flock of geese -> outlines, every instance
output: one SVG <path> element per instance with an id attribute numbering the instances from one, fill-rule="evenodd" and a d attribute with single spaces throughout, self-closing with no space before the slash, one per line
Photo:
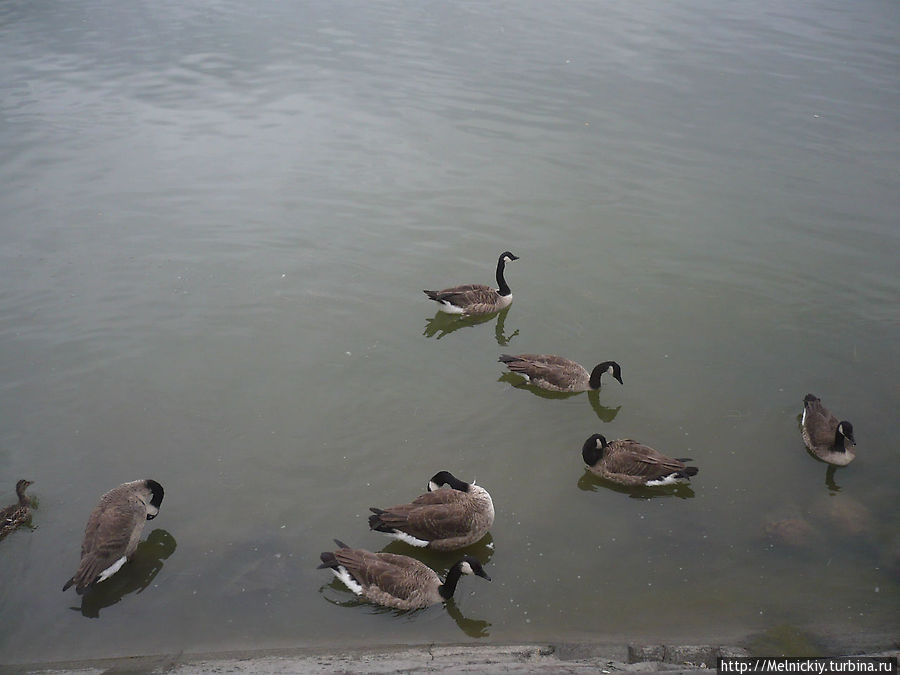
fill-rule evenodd
<path id="1" fill-rule="evenodd" d="M 488 492 L 481 486 L 465 482 L 442 470 L 429 479 L 426 491 L 408 503 L 386 508 L 371 508 L 370 528 L 413 546 L 444 552 L 460 550 L 479 541 L 494 523 L 494 505 Z M 479 560 L 466 554 L 451 567 L 443 581 L 430 567 L 410 556 L 352 548 L 335 539 L 337 550 L 320 553 L 321 568 L 329 569 L 350 591 L 374 603 L 401 610 L 418 609 L 450 600 L 462 575 L 476 575 L 491 581 Z M 74 586 L 79 595 L 118 572 L 136 550 L 146 521 L 157 517 L 164 495 L 163 487 L 153 479 L 126 482 L 104 494 L 90 515 L 85 528 L 78 568 L 62 589 Z M 698 473 L 698 467 L 686 465 L 690 458 L 672 458 L 631 439 L 607 440 L 602 434 L 593 434 L 584 443 L 581 456 L 590 471 L 605 480 L 628 487 L 656 487 L 685 482 Z M 607 374 L 623 385 L 621 366 L 612 360 L 599 363 L 590 372 L 578 363 L 559 356 L 539 354 L 500 355 L 499 360 L 512 372 L 523 376 L 529 384 L 548 391 L 571 393 L 600 389 L 602 376 Z M 815 395 L 806 395 L 801 420 L 801 436 L 809 452 L 822 461 L 844 467 L 856 457 L 852 423 L 834 417 Z M 499 256 L 496 271 L 497 288 L 475 283 L 424 293 L 438 304 L 442 312 L 464 316 L 482 316 L 498 312 L 512 304 L 512 293 L 504 277 L 505 263 L 519 259 L 507 250 Z M 0 510 L 0 540 L 30 520 L 34 501 L 24 492 L 33 482 L 23 479 L 16 482 L 17 503 Z"/>

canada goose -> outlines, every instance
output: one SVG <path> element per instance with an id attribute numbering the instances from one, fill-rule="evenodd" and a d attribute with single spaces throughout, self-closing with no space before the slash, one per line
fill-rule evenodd
<path id="1" fill-rule="evenodd" d="M 812 394 L 807 394 L 804 399 L 804 408 L 801 420 L 801 434 L 804 442 L 809 451 L 822 461 L 838 466 L 847 466 L 856 456 L 855 447 L 856 443 L 853 433 L 853 425 L 846 420 L 840 421 L 829 411 L 822 404 L 820 399 Z"/>
<path id="2" fill-rule="evenodd" d="M 437 291 L 423 290 L 430 299 L 439 303 L 439 311 L 451 314 L 480 315 L 493 313 L 511 305 L 513 297 L 512 293 L 504 277 L 504 271 L 506 262 L 520 259 L 509 251 L 505 251 L 499 256 L 496 271 L 497 290 L 482 284 L 462 285 Z"/>
<path id="3" fill-rule="evenodd" d="M 361 549 L 352 549 L 338 540 L 334 540 L 338 547 L 337 551 L 321 553 L 322 564 L 317 569 L 330 568 L 336 577 L 354 593 L 380 605 L 403 610 L 422 608 L 448 600 L 453 596 L 461 574 L 474 574 L 491 581 L 478 560 L 471 556 L 465 556 L 451 567 L 443 583 L 433 570 L 421 562 L 410 557 L 388 553 L 374 553 Z"/>
<path id="4" fill-rule="evenodd" d="M 622 384 L 621 367 L 615 361 L 606 361 L 596 365 L 590 373 L 581 365 L 571 360 L 559 356 L 538 354 L 525 354 L 513 355 L 501 354 L 498 360 L 506 364 L 510 371 L 522 375 L 531 383 L 543 389 L 558 392 L 578 392 L 600 389 L 602 374 L 608 373 Z"/>
<path id="5" fill-rule="evenodd" d="M 117 572 L 133 554 L 136 549 L 146 521 L 156 517 L 164 495 L 163 487 L 155 480 L 147 479 L 125 483 L 104 494 L 90 515 L 85 529 L 80 564 L 75 574 L 63 587 L 63 592 L 76 583 L 76 591 L 80 594 L 94 583 L 103 581 Z"/>
<path id="6" fill-rule="evenodd" d="M 25 495 L 25 489 L 33 483 L 33 481 L 22 479 L 16 483 L 16 493 L 18 498 L 18 502 L 0 510 L 0 539 L 3 538 L 28 520 L 33 503 L 32 499 Z"/>
<path id="7" fill-rule="evenodd" d="M 433 475 L 427 486 L 428 491 L 411 502 L 386 509 L 370 508 L 374 515 L 369 517 L 370 528 L 388 534 L 392 537 L 418 547 L 426 547 L 439 551 L 448 551 L 463 548 L 480 540 L 487 532 L 494 520 L 494 507 L 489 493 L 482 487 L 459 480 L 446 470 Z"/>
<path id="8" fill-rule="evenodd" d="M 670 458 L 647 446 L 630 439 L 619 439 L 608 443 L 602 434 L 594 434 L 584 442 L 582 456 L 590 471 L 607 480 L 626 486 L 661 486 L 685 482 L 698 473 L 698 468 L 684 465 L 690 458 Z"/>

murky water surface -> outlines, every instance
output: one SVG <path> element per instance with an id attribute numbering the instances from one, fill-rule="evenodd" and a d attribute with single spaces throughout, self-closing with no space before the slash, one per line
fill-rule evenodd
<path id="1" fill-rule="evenodd" d="M 0 662 L 268 646 L 737 635 L 784 625 L 897 633 L 900 550 L 897 487 L 900 200 L 900 7 L 891 2 L 725 3 L 702 0 L 638 3 L 159 2 L 136 4 L 101 0 L 49 3 L 13 0 L 0 6 L 0 498 L 11 503 L 15 479 L 29 477 L 40 502 L 33 525 L 0 542 Z M 498 514 L 490 537 L 470 550 L 484 560 L 493 583 L 466 577 L 450 605 L 405 615 L 358 604 L 315 565 L 334 536 L 369 549 L 411 552 L 367 531 L 366 509 L 409 500 L 440 468 L 477 481 L 492 493 Z M 83 524 L 101 492 L 143 476 L 163 482 L 167 496 L 132 564 L 84 599 L 59 590 L 76 567 Z M 582 442 L 593 432 L 638 439 L 701 467 L 689 488 L 652 493 L 619 491 L 589 476 L 579 455 Z M 622 364 L 624 387 L 610 380 L 597 396 L 545 397 L 517 386 L 496 361 L 499 352 L 559 353 L 589 365 L 611 358 Z M 470 282 L 492 283 L 495 260 L 507 248 L 522 257 L 506 273 L 516 298 L 509 312 L 480 323 L 438 317 L 420 289 Z M 803 396 L 811 390 L 855 425 L 860 458 L 833 474 L 805 453 L 797 427 Z M 418 554 L 444 571 L 457 556 Z"/>

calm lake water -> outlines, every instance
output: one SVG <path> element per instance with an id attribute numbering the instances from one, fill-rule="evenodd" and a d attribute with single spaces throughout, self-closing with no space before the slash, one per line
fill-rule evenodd
<path id="1" fill-rule="evenodd" d="M 785 625 L 849 635 L 900 630 L 900 514 L 897 510 L 900 354 L 900 4 L 883 0 L 727 3 L 711 0 L 613 2 L 152 2 L 10 0 L 0 6 L 0 497 L 12 503 L 16 478 L 28 477 L 40 501 L 33 525 L 0 542 L 0 662 L 294 645 L 740 636 Z M 334 537 L 371 550 L 412 551 L 367 530 L 367 509 L 410 500 L 442 468 L 489 489 L 498 512 L 490 538 L 473 547 L 494 581 L 465 577 L 453 603 L 406 615 L 359 604 L 315 565 Z M 84 523 L 100 494 L 122 482 L 148 476 L 164 484 L 166 498 L 132 565 L 84 599 L 59 590 L 77 566 Z M 648 494 L 614 490 L 587 474 L 579 452 L 593 432 L 637 439 L 701 467 L 689 488 Z M 624 387 L 609 379 L 598 396 L 544 397 L 516 385 L 496 360 L 500 352 L 551 352 L 591 365 L 610 358 L 622 363 Z M 509 312 L 481 323 L 442 318 L 420 290 L 470 282 L 492 283 L 497 256 L 507 249 L 522 257 L 506 273 L 516 298 Z M 832 475 L 804 451 L 797 419 L 808 391 L 855 425 L 860 457 Z M 807 542 L 796 547 L 766 533 L 806 522 Z M 416 554 L 443 572 L 458 555 Z"/>

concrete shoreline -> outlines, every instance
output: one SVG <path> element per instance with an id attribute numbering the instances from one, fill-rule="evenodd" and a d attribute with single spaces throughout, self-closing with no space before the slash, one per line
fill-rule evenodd
<path id="1" fill-rule="evenodd" d="M 294 673 L 438 673 L 474 672 L 485 673 L 567 673 L 664 672 L 670 675 L 715 669 L 717 657 L 752 655 L 746 647 L 734 645 L 695 645 L 571 643 L 541 644 L 437 645 L 334 649 L 291 649 L 189 654 L 184 653 L 81 661 L 0 666 L 0 672 L 9 675 L 42 674 L 105 675 L 142 673 L 188 675 L 211 673 L 249 673 L 267 675 Z M 857 649 L 846 645 L 831 654 L 900 656 L 900 644 L 894 639 L 884 636 Z"/>

